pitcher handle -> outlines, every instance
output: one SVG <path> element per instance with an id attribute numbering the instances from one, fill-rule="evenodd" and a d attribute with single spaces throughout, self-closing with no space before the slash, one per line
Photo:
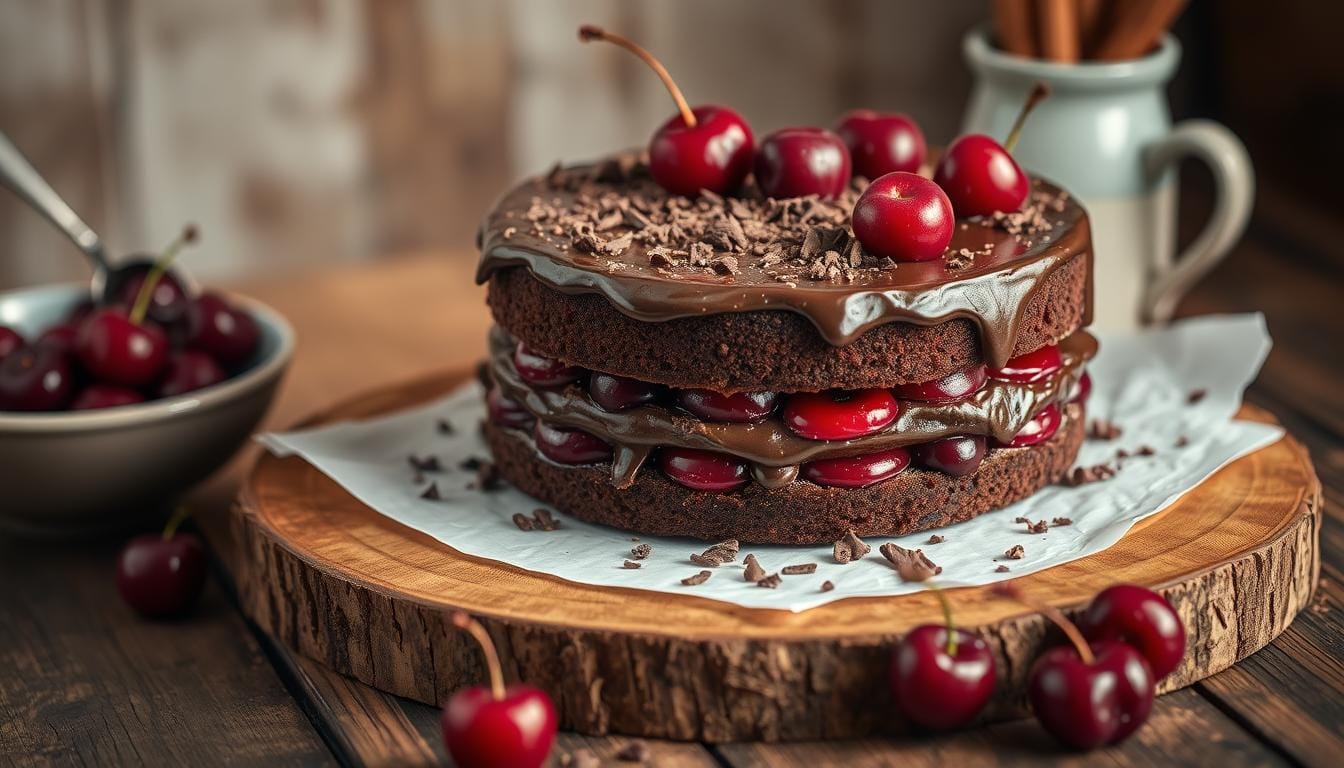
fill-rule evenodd
<path id="1" fill-rule="evenodd" d="M 1145 322 L 1164 323 L 1170 319 L 1181 296 L 1220 261 L 1243 233 L 1251 212 L 1254 194 L 1254 177 L 1249 157 L 1242 142 L 1221 124 L 1207 120 L 1189 120 L 1178 123 L 1168 135 L 1148 146 L 1144 153 L 1145 170 L 1152 179 L 1160 176 L 1174 163 L 1187 156 L 1198 158 L 1207 164 L 1213 172 L 1217 193 L 1216 204 L 1209 220 L 1194 241 L 1172 262 L 1157 266 L 1157 273 L 1148 285 L 1143 304 Z"/>

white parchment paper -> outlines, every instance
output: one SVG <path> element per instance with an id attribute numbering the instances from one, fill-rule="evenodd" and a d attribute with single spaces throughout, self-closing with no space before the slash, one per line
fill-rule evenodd
<path id="1" fill-rule="evenodd" d="M 540 503 L 510 487 L 487 493 L 467 488 L 476 475 L 457 466 L 464 458 L 489 455 L 475 425 L 484 416 L 479 387 L 475 382 L 429 405 L 379 418 L 259 437 L 276 455 L 300 455 L 373 509 L 465 553 L 582 583 L 690 594 L 751 607 L 799 611 L 846 597 L 900 595 L 923 587 L 904 583 L 876 550 L 886 540 L 921 549 L 944 570 L 937 583 L 945 587 L 981 585 L 1053 567 L 1110 547 L 1136 522 L 1165 508 L 1224 464 L 1279 439 L 1282 429 L 1233 419 L 1245 388 L 1254 378 L 1271 346 L 1262 315 L 1209 316 L 1182 322 L 1167 329 L 1123 336 L 1101 334 L 1101 352 L 1090 368 L 1094 384 L 1087 416 L 1114 420 L 1124 431 L 1115 441 L 1086 441 L 1076 463 L 1082 467 L 1114 460 L 1118 448 L 1133 453 L 1146 444 L 1157 451 L 1153 456 L 1128 458 L 1115 478 L 1072 488 L 1052 486 L 1019 503 L 937 531 L 946 541 L 930 546 L 928 532 L 895 539 L 869 539 L 873 552 L 863 561 L 838 566 L 831 557 L 830 547 L 744 546 L 771 573 L 790 564 L 818 562 L 815 574 L 784 577 L 778 589 L 759 588 L 743 579 L 741 561 L 720 567 L 706 583 L 687 588 L 679 580 L 700 570 L 686 558 L 708 544 L 688 539 L 641 537 L 654 551 L 638 571 L 621 567 L 632 546 L 632 533 L 584 523 L 561 514 L 559 530 L 522 532 L 510 520 L 515 511 L 530 514 Z M 436 455 L 445 469 L 417 485 L 407 456 Z M 1068 517 L 1074 522 L 1033 535 L 1012 520 L 1021 516 L 1037 521 Z M 429 480 L 436 481 L 443 499 L 433 502 L 418 497 Z M 1025 558 L 1007 561 L 1002 553 L 1018 543 L 1025 548 Z M 456 427 L 454 435 L 438 434 L 436 420 L 444 418 Z M 1207 391 L 1196 404 L 1186 402 L 1192 390 Z M 833 592 L 819 591 L 826 579 L 835 584 Z"/>

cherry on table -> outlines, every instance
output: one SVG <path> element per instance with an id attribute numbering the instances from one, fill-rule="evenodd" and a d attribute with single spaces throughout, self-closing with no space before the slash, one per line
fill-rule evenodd
<path id="1" fill-rule="evenodd" d="M 876 256 L 887 257 L 899 262 L 919 262 L 940 258 L 951 241 L 955 225 L 954 207 L 943 190 L 930 180 L 912 173 L 894 172 L 878 178 L 868 185 L 858 199 L 851 215 L 851 223 L 856 236 L 866 251 Z"/>
<path id="2" fill-rule="evenodd" d="M 1062 358 L 1057 345 L 1049 344 L 1036 350 L 1011 358 L 1002 368 L 988 368 L 989 377 L 1000 380 L 1018 383 L 1032 383 L 1045 380 L 1057 374 L 1063 365 Z"/>
<path id="3" fill-rule="evenodd" d="M 133 319 L 123 308 L 101 308 L 92 313 L 80 327 L 75 346 L 76 355 L 85 369 L 97 379 L 104 382 L 133 387 L 144 386 L 158 377 L 167 361 L 169 345 L 166 335 L 154 324 Z"/>
<path id="4" fill-rule="evenodd" d="M 947 147 L 935 170 L 933 179 L 947 194 L 958 216 L 990 215 L 996 212 L 1011 212 L 1019 210 L 1026 203 L 1030 190 L 1030 181 L 1011 154 L 1017 142 L 1028 114 L 1050 91 L 1042 84 L 1037 84 L 1028 97 L 1003 145 L 985 134 L 968 134 L 957 138 Z"/>
<path id="5" fill-rule="evenodd" d="M 892 172 L 918 172 L 924 160 L 926 151 L 925 138 L 917 122 L 905 114 L 879 112 L 867 109 L 857 109 L 846 113 L 836 122 L 835 131 L 842 139 L 850 151 L 854 174 L 873 180 Z"/>
<path id="6" fill-rule="evenodd" d="M 888 390 L 875 388 L 863 390 L 835 390 L 818 393 L 802 393 L 791 395 L 785 404 L 782 415 L 787 426 L 798 436 L 815 440 L 846 440 L 878 432 L 893 422 L 899 414 L 899 404 Z"/>
<path id="7" fill-rule="evenodd" d="M 533 414 L 514 401 L 504 396 L 501 389 L 496 385 L 491 387 L 486 396 L 487 411 L 491 421 L 501 426 L 519 429 L 531 429 L 535 420 Z"/>
<path id="8" fill-rule="evenodd" d="M 843 193 L 848 186 L 851 175 L 851 161 L 848 149 L 840 136 L 828 130 L 814 127 L 796 127 L 782 129 L 767 136 L 757 153 L 754 169 L 757 185 L 768 198 L 787 198 L 816 195 L 826 199 L 833 199 Z"/>
<path id="9" fill-rule="evenodd" d="M 170 397 L 196 390 L 221 382 L 226 378 L 225 372 L 213 358 L 204 352 L 193 349 L 185 349 L 174 353 L 170 357 L 164 374 L 158 388 L 158 397 Z"/>
<path id="10" fill-rule="evenodd" d="M 590 398 L 601 408 L 610 412 L 617 412 L 656 401 L 662 394 L 663 388 L 658 385 L 629 378 L 594 371 L 589 379 L 588 386 Z"/>
<path id="11" fill-rule="evenodd" d="M 1037 445 L 1051 438 L 1056 432 L 1062 420 L 1061 413 L 1057 404 L 1051 403 L 1039 412 L 1010 440 L 1006 442 L 995 440 L 995 445 L 1002 447 L 1025 447 Z"/>
<path id="12" fill-rule="evenodd" d="M 553 461 L 564 464 L 584 464 L 607 460 L 613 455 L 611 446 L 597 437 L 583 430 L 559 428 L 538 419 L 534 431 L 534 439 L 540 452 Z"/>
<path id="13" fill-rule="evenodd" d="M 747 482 L 749 478 L 749 470 L 745 462 L 725 454 L 697 449 L 665 447 L 659 451 L 659 466 L 668 477 L 692 490 L 711 491 L 724 491 L 733 489 Z"/>
<path id="14" fill-rule="evenodd" d="M 916 462 L 922 466 L 955 477 L 968 476 L 978 469 L 986 451 L 986 438 L 978 435 L 963 435 L 950 437 L 912 446 L 910 450 Z"/>
<path id="15" fill-rule="evenodd" d="M 2 362 L 9 354 L 22 347 L 26 344 L 24 337 L 16 330 L 7 326 L 0 325 L 0 362 Z"/>
<path id="16" fill-rule="evenodd" d="M 489 687 L 472 686 L 462 689 L 449 698 L 440 720 L 445 745 L 455 764 L 464 768 L 538 768 L 546 762 L 557 731 L 557 719 L 553 703 L 546 693 L 534 687 L 522 684 L 505 685 L 496 649 L 486 630 L 477 622 L 459 610 L 450 616 L 453 626 L 471 635 L 482 649 L 489 677 Z"/>
<path id="17" fill-rule="evenodd" d="M 144 395 L 137 390 L 110 384 L 94 383 L 87 386 L 78 393 L 69 407 L 74 411 L 100 409 L 141 403 L 145 401 Z"/>
<path id="18" fill-rule="evenodd" d="M 20 347 L 6 356 L 0 363 L 0 410 L 27 411 L 50 411 L 62 409 L 69 400 L 72 388 L 72 372 L 66 350 L 48 345 L 29 345 Z"/>
<path id="19" fill-rule="evenodd" d="M 898 708 L 908 719 L 925 728 L 943 730 L 965 725 L 981 711 L 994 691 L 996 668 L 993 652 L 981 638 L 965 630 L 954 627 L 950 603 L 941 591 L 934 588 L 944 612 L 944 625 L 918 625 L 904 636 L 893 651 L 888 678 L 893 700 Z"/>
<path id="20" fill-rule="evenodd" d="M 116 567 L 116 584 L 122 599 L 142 616 L 153 618 L 180 615 L 193 605 L 202 590 L 206 573 L 206 561 L 204 547 L 196 535 L 177 530 L 186 515 L 179 509 L 162 533 L 145 534 L 134 538 L 120 551 Z"/>
<path id="21" fill-rule="evenodd" d="M 1186 633 L 1183 623 L 1173 607 L 1159 594 L 1141 586 L 1129 584 L 1116 584 L 1102 591 L 1091 602 L 1081 622 L 1083 633 L 1091 641 L 1122 641 L 1135 647 L 1147 660 L 1155 678 L 1160 680 L 1180 665 L 1185 653 Z"/>
<path id="22" fill-rule="evenodd" d="M 862 488 L 894 477 L 910 464 L 910 454 L 906 449 L 898 447 L 859 456 L 817 460 L 806 463 L 802 468 L 802 476 L 819 485 L 844 488 Z"/>
<path id="23" fill-rule="evenodd" d="M 232 368 L 247 362 L 256 350 L 259 340 L 259 330 L 256 322 L 248 312 L 235 306 L 227 299 L 218 293 L 206 291 L 191 301 L 186 311 L 186 345 L 209 354 L 223 367 Z"/>
<path id="24" fill-rule="evenodd" d="M 976 364 L 968 368 L 954 372 L 940 379 L 919 383 L 898 385 L 892 388 L 893 394 L 900 399 L 936 403 L 945 403 L 960 400 L 974 393 L 983 387 L 988 377 L 986 367 L 982 364 Z"/>
<path id="25" fill-rule="evenodd" d="M 583 368 L 568 365 L 558 360 L 532 352 L 524 343 L 519 342 L 514 350 L 513 361 L 515 369 L 523 380 L 533 385 L 547 387 L 564 385 L 578 380 L 583 374 Z"/>
<path id="26" fill-rule="evenodd" d="M 663 65 L 647 50 L 625 37 L 591 25 L 585 25 L 579 28 L 579 39 L 584 42 L 599 40 L 616 44 L 643 60 L 664 83 L 679 111 L 659 127 L 649 143 L 650 174 L 657 183 L 672 194 L 694 197 L 704 188 L 722 196 L 736 191 L 751 168 L 755 140 L 749 126 L 739 114 L 725 106 L 709 105 L 691 108 Z"/>
<path id="27" fill-rule="evenodd" d="M 688 389 L 676 391 L 676 402 L 679 407 L 704 420 L 714 422 L 747 423 L 761 420 L 773 413 L 776 407 L 778 396 L 773 392 L 744 392 L 729 394 L 723 394 L 703 389 Z"/>

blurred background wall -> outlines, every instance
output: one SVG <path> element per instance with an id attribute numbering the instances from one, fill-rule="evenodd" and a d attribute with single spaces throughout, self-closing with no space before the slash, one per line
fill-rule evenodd
<path id="1" fill-rule="evenodd" d="M 613 47 L 578 45 L 574 32 L 581 21 L 604 24 L 647 43 L 665 62 L 693 102 L 729 102 L 747 117 L 759 135 L 788 124 L 830 123 L 841 110 L 860 105 L 911 112 L 937 144 L 953 136 L 970 83 L 958 50 L 962 32 L 988 16 L 982 0 L 227 0 L 0 0 L 0 126 L 117 252 L 158 249 L 189 220 L 201 224 L 205 242 L 189 255 L 192 272 L 209 279 L 239 277 L 433 247 L 468 253 L 476 221 L 510 180 L 561 159 L 578 160 L 621 146 L 641 145 L 672 109 L 663 89 L 642 65 Z M 1261 205 L 1279 205 L 1284 216 L 1334 217 L 1344 201 L 1344 153 L 1335 146 L 1344 118 L 1344 61 L 1335 38 L 1344 21 L 1344 2 L 1194 0 L 1178 27 L 1187 58 L 1172 94 L 1176 114 L 1220 118 L 1246 139 L 1261 178 Z M 6 193 L 0 193 L 0 287 L 83 276 L 84 264 L 63 239 Z M 1319 211 L 1282 203 L 1282 189 L 1307 190 Z"/>

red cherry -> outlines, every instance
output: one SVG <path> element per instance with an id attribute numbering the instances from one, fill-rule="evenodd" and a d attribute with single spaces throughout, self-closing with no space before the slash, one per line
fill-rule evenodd
<path id="1" fill-rule="evenodd" d="M 145 397 L 139 392 L 135 390 L 115 385 L 95 383 L 84 388 L 75 398 L 70 407 L 73 411 L 100 409 L 141 403 L 145 401 Z"/>
<path id="2" fill-rule="evenodd" d="M 530 384 L 547 387 L 564 385 L 578 380 L 583 374 L 582 368 L 567 365 L 557 360 L 537 354 L 530 350 L 520 341 L 516 346 L 513 358 L 514 366 L 521 378 Z"/>
<path id="3" fill-rule="evenodd" d="M 1044 84 L 1036 84 L 1020 112 L 1004 145 L 983 134 L 968 134 L 957 138 L 947 148 L 935 169 L 934 180 L 947 194 L 959 216 L 989 215 L 998 211 L 1011 212 L 1019 210 L 1026 203 L 1030 190 L 1030 180 L 1011 155 L 1028 114 L 1049 93 Z"/>
<path id="4" fill-rule="evenodd" d="M 491 421 L 501 426 L 519 429 L 531 429 L 536 418 L 518 403 L 505 397 L 498 386 L 493 386 L 488 392 L 486 397 L 487 411 Z"/>
<path id="5" fill-rule="evenodd" d="M 77 328 L 82 322 L 97 306 L 91 299 L 85 298 L 76 303 L 67 314 L 63 322 Z"/>
<path id="6" fill-rule="evenodd" d="M 1070 403 L 1080 402 L 1085 403 L 1090 396 L 1092 389 L 1092 380 L 1089 372 L 1084 371 L 1080 377 L 1073 393 L 1069 400 Z"/>
<path id="7" fill-rule="evenodd" d="M 191 348 L 200 350 L 210 355 L 222 366 L 230 368 L 246 363 L 256 350 L 259 339 L 259 331 L 255 320 L 245 311 L 236 307 L 223 296 L 207 291 L 190 302 L 186 315 L 187 334 L 186 343 Z"/>
<path id="8" fill-rule="evenodd" d="M 866 251 L 876 256 L 887 257 L 900 262 L 930 261 L 941 257 L 951 240 L 955 224 L 953 207 L 944 191 L 927 179 L 911 173 L 895 172 L 875 179 L 861 194 L 852 212 L 851 221 L 856 236 Z"/>
<path id="9" fill-rule="evenodd" d="M 1014 438 L 1005 443 L 995 440 L 995 445 L 1002 447 L 1024 447 L 1036 445 L 1045 441 L 1054 435 L 1061 423 L 1061 414 L 1057 405 L 1052 403 L 1036 414 L 1018 433 Z"/>
<path id="10" fill-rule="evenodd" d="M 995 660 L 989 647 L 980 637 L 960 629 L 951 630 L 956 642 L 950 645 L 948 628 L 941 625 L 921 625 L 908 632 L 894 649 L 889 670 L 889 684 L 895 704 L 906 717 L 925 728 L 943 730 L 965 725 L 977 715 L 992 695 L 995 681 Z"/>
<path id="11" fill-rule="evenodd" d="M 450 619 L 454 626 L 471 634 L 480 646 L 485 658 L 491 686 L 464 688 L 449 698 L 441 719 L 442 734 L 453 763 L 462 768 L 538 768 L 546 762 L 557 731 L 557 719 L 553 703 L 544 692 L 531 686 L 520 684 L 505 686 L 496 650 L 486 630 L 463 612 L 455 612 Z"/>
<path id="12" fill-rule="evenodd" d="M 1186 632 L 1180 617 L 1169 603 L 1158 593 L 1137 585 L 1119 584 L 1105 589 L 1094 598 L 1080 623 L 1086 637 L 1092 641 L 1121 641 L 1135 647 L 1147 660 L 1155 678 L 1160 680 L 1180 665 L 1186 649 Z"/>
<path id="13" fill-rule="evenodd" d="M 910 449 L 915 459 L 921 466 L 939 471 L 955 477 L 970 475 L 976 471 L 986 451 L 986 439 L 982 436 L 969 436 L 950 437 L 914 446 Z"/>
<path id="14" fill-rule="evenodd" d="M 584 42 L 599 40 L 616 44 L 642 59 L 664 83 L 679 111 L 659 127 L 649 143 L 650 173 L 657 183 L 672 194 L 694 197 L 703 189 L 722 195 L 736 191 L 751 168 L 755 140 L 746 121 L 734 111 L 724 106 L 710 105 L 691 108 L 665 68 L 650 52 L 627 38 L 591 25 L 585 25 L 579 28 L 579 39 Z"/>
<path id="15" fill-rule="evenodd" d="M 758 421 L 768 416 L 774 411 L 777 401 L 777 395 L 772 392 L 743 392 L 726 395 L 703 389 L 679 390 L 676 394 L 676 402 L 679 407 L 706 421 L 742 423 Z"/>
<path id="16" fill-rule="evenodd" d="M 694 490 L 709 491 L 726 491 L 744 484 L 749 478 L 749 471 L 746 463 L 725 454 L 694 449 L 665 447 L 659 451 L 659 467 L 670 478 L 681 484 Z"/>
<path id="17" fill-rule="evenodd" d="M 41 333 L 36 340 L 35 345 L 52 345 L 67 351 L 73 350 L 77 339 L 79 326 L 72 322 L 67 322 L 50 327 Z"/>
<path id="18" fill-rule="evenodd" d="M 66 351 L 50 345 L 32 345 L 19 348 L 6 356 L 0 363 L 0 410 L 27 411 L 49 411 L 62 409 L 69 399 L 72 387 L 72 374 Z"/>
<path id="19" fill-rule="evenodd" d="M 819 393 L 803 393 L 791 395 L 784 406 L 783 419 L 790 429 L 801 437 L 816 440 L 846 440 L 878 432 L 894 421 L 899 413 L 899 405 L 889 391 L 883 388 L 851 391 L 831 391 Z"/>
<path id="20" fill-rule="evenodd" d="M 593 463 L 609 459 L 612 454 L 611 446 L 595 436 L 582 430 L 561 428 L 537 421 L 534 431 L 534 439 L 541 453 L 555 462 L 565 464 L 582 464 Z"/>
<path id="21" fill-rule="evenodd" d="M 1074 646 L 1060 646 L 1047 650 L 1036 660 L 1029 677 L 1029 699 L 1035 716 L 1045 729 L 1066 745 L 1080 749 L 1090 749 L 1122 741 L 1145 722 L 1151 710 L 1155 691 L 1155 683 L 1152 671 L 1141 653 L 1125 643 L 1103 641 L 1092 645 L 1093 660 L 1085 661 Z"/>
<path id="22" fill-rule="evenodd" d="M 121 551 L 116 564 L 116 580 L 118 591 L 125 602 L 142 615 L 151 618 L 178 615 L 190 608 L 200 594 L 206 574 L 205 552 L 200 540 L 193 534 L 181 532 L 145 534 L 132 539 Z"/>
<path id="23" fill-rule="evenodd" d="M 158 391 L 158 397 L 171 397 L 206 387 L 223 381 L 227 376 L 211 356 L 198 350 L 186 349 L 172 354 Z"/>
<path id="24" fill-rule="evenodd" d="M 862 488 L 893 477 L 910 465 L 910 454 L 903 448 L 896 448 L 859 456 L 817 460 L 805 464 L 801 471 L 805 478 L 819 485 L 844 488 Z"/>
<path id="25" fill-rule="evenodd" d="M 924 160 L 926 149 L 924 136 L 918 125 L 912 118 L 900 113 L 882 113 L 863 108 L 845 113 L 834 128 L 850 150 L 854 173 L 872 180 L 891 172 L 901 171 L 914 173 L 918 171 Z"/>
<path id="26" fill-rule="evenodd" d="M 185 321 L 191 300 L 181 281 L 171 272 L 165 271 L 155 284 L 149 300 L 146 316 L 163 328 Z M 150 265 L 144 265 L 120 278 L 115 293 L 116 302 L 129 307 L 134 305 L 151 270 Z"/>
<path id="27" fill-rule="evenodd" d="M 595 371 L 590 377 L 588 384 L 589 394 L 592 400 L 603 409 L 610 412 L 619 412 L 640 405 L 651 403 L 658 399 L 663 389 L 658 385 Z"/>
<path id="28" fill-rule="evenodd" d="M 845 143 L 836 133 L 820 128 L 799 127 L 782 129 L 771 134 L 764 140 L 756 157 L 754 169 L 757 184 L 766 196 L 774 198 L 790 198 L 816 194 L 827 199 L 838 197 L 847 188 L 851 175 L 851 159 Z"/>
<path id="29" fill-rule="evenodd" d="M 901 399 L 935 403 L 945 403 L 960 400 L 978 391 L 987 382 L 987 368 L 980 363 L 969 368 L 949 374 L 942 379 L 920 383 L 899 385 L 892 389 L 895 396 Z"/>
<path id="30" fill-rule="evenodd" d="M 143 386 L 157 377 L 166 363 L 168 352 L 168 339 L 158 327 L 148 322 L 135 323 L 124 309 L 104 308 L 93 312 L 80 327 L 76 342 L 76 353 L 84 368 L 101 381 L 133 387 Z"/>
<path id="31" fill-rule="evenodd" d="M 25 345 L 24 337 L 17 331 L 7 326 L 0 325 L 0 363 L 11 353 Z"/>
<path id="32" fill-rule="evenodd" d="M 1035 383 L 1055 376 L 1062 367 L 1062 359 L 1057 345 L 1051 344 L 1010 359 L 1003 368 L 988 368 L 988 374 L 991 378 L 1018 383 Z"/>

